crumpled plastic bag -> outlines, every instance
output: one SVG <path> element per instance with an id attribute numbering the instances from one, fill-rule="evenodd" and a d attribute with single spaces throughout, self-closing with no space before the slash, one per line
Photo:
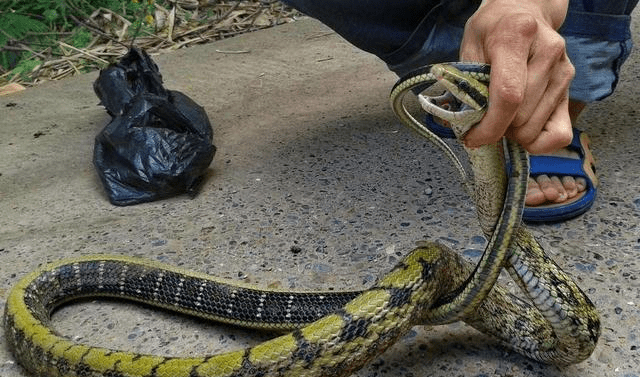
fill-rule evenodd
<path id="1" fill-rule="evenodd" d="M 157 66 L 144 51 L 132 48 L 119 62 L 103 69 L 94 84 L 94 89 L 102 104 L 112 117 L 111 122 L 96 136 L 93 161 L 112 204 L 124 206 L 157 200 L 185 193 L 195 196 L 215 153 L 216 149 L 212 142 L 213 132 L 205 110 L 181 92 L 164 89 L 162 78 Z"/>

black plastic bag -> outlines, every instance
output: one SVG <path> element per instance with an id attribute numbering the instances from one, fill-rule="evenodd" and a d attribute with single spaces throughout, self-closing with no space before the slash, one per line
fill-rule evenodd
<path id="1" fill-rule="evenodd" d="M 144 51 L 132 48 L 119 62 L 101 71 L 100 75 L 94 83 L 94 90 L 113 119 L 95 138 L 94 163 L 111 202 L 116 205 L 129 205 L 161 199 L 184 193 L 195 195 L 207 169 L 213 158 L 216 148 L 212 143 L 213 131 L 204 109 L 181 92 L 166 90 L 162 85 L 162 78 L 156 65 Z"/>
<path id="2" fill-rule="evenodd" d="M 99 76 L 96 80 L 93 85 L 95 93 L 100 99 L 101 103 L 112 117 L 122 115 L 127 105 L 136 95 L 146 93 L 157 94 L 155 95 L 166 97 L 168 93 L 162 84 L 162 77 L 157 66 L 145 52 L 136 48 L 132 48 L 127 54 L 122 57 L 118 63 L 113 64 L 101 71 Z"/>

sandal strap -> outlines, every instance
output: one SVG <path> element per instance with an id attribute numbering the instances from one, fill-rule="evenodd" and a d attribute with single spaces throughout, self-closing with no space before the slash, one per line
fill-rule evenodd
<path id="1" fill-rule="evenodd" d="M 584 177 L 590 186 L 597 187 L 598 181 L 595 171 L 595 160 L 589 148 L 590 142 L 589 138 L 587 134 L 574 128 L 574 135 L 571 143 L 567 148 L 578 153 L 581 159 L 557 156 L 530 156 L 530 176 L 544 175 Z"/>

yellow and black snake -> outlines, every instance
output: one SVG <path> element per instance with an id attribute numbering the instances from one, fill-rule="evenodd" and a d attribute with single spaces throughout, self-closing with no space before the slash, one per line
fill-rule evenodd
<path id="1" fill-rule="evenodd" d="M 489 164 L 501 165 L 502 148 L 498 145 L 479 153 L 468 151 L 474 168 L 475 196 L 485 231 L 491 236 L 485 253 L 475 268 L 452 251 L 435 243 L 423 243 L 368 290 L 347 292 L 298 292 L 257 288 L 149 261 L 122 256 L 93 256 L 57 262 L 43 267 L 20 280 L 9 294 L 4 315 L 5 335 L 8 345 L 20 363 L 34 376 L 170 377 L 305 376 L 347 376 L 386 349 L 414 325 L 431 325 L 463 320 L 479 330 L 495 336 L 505 345 L 536 360 L 560 364 L 580 362 L 590 355 L 599 335 L 599 318 L 592 303 L 570 278 L 546 256 L 535 240 L 520 224 L 526 174 L 526 155 L 512 143 L 507 143 L 511 180 L 502 180 L 503 170 L 482 171 Z M 50 326 L 50 312 L 69 300 L 98 296 L 124 298 L 231 324 L 288 333 L 251 348 L 212 356 L 181 358 L 139 354 L 79 344 L 56 333 Z M 427 130 L 410 116 L 402 102 L 405 94 L 439 82 L 465 105 L 457 112 L 435 114 L 469 128 L 485 110 L 487 95 L 483 92 L 489 73 L 487 66 L 448 64 L 415 71 L 399 81 L 391 93 L 393 107 L 403 121 L 428 137 Z M 503 265 L 510 272 L 531 302 L 521 300 L 494 283 Z M 496 206 L 496 193 L 482 193 L 490 187 L 505 193 Z"/>

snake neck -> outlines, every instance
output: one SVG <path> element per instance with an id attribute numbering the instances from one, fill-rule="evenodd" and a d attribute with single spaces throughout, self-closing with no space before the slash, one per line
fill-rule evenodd
<path id="1" fill-rule="evenodd" d="M 495 144 L 485 145 L 478 148 L 465 148 L 469 158 L 474 179 L 473 199 L 476 206 L 477 214 L 482 231 L 486 236 L 490 236 L 494 231 L 503 207 L 503 201 L 506 194 L 508 179 L 506 172 L 506 165 L 504 161 L 504 150 L 501 142 Z M 496 198 L 501 198 L 501 200 L 496 200 Z"/>

